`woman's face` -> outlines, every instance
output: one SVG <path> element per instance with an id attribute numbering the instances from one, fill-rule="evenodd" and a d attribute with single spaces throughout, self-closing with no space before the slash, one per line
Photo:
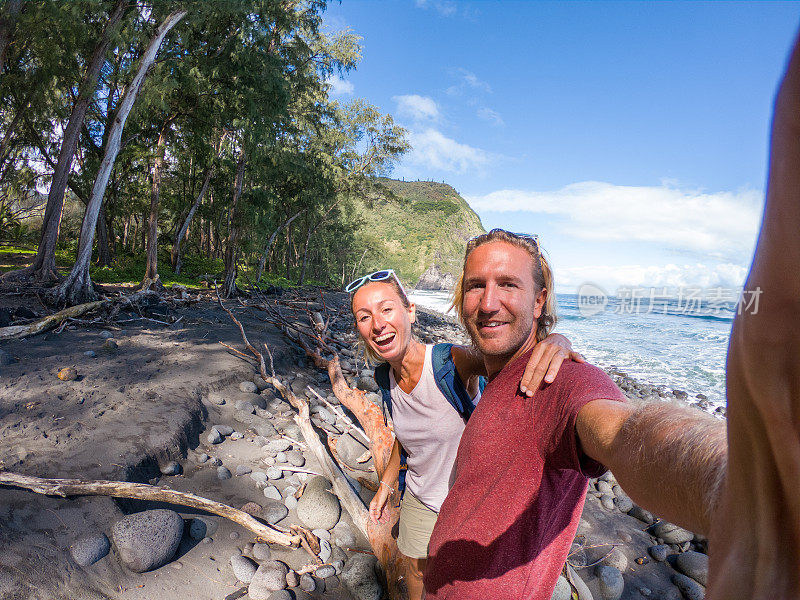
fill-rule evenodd
<path id="1" fill-rule="evenodd" d="M 413 303 L 407 308 L 403 305 L 403 300 L 391 284 L 380 282 L 369 282 L 357 290 L 353 296 L 352 305 L 358 331 L 364 341 L 382 358 L 388 362 L 394 363 L 402 360 L 412 340 L 411 325 L 415 320 L 415 307 Z"/>

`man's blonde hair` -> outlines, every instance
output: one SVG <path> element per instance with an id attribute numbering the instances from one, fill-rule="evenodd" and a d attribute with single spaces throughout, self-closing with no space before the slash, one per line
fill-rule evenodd
<path id="1" fill-rule="evenodd" d="M 536 236 L 512 233 L 502 229 L 496 228 L 487 233 L 472 238 L 467 244 L 464 259 L 464 266 L 471 253 L 478 247 L 490 242 L 499 241 L 505 242 L 525 250 L 531 255 L 533 267 L 533 279 L 537 295 L 542 289 L 547 289 L 547 297 L 540 316 L 537 320 L 536 331 L 536 342 L 542 341 L 553 329 L 557 321 L 555 296 L 552 270 L 546 258 L 542 253 Z M 464 291 L 463 287 L 464 273 L 463 269 L 455 287 L 451 307 L 455 309 L 460 322 L 465 325 L 463 310 Z"/>

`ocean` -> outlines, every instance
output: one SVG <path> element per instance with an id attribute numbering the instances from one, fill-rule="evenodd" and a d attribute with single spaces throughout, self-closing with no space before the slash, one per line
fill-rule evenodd
<path id="1" fill-rule="evenodd" d="M 555 331 L 568 337 L 576 350 L 582 353 L 588 361 L 603 368 L 615 368 L 644 383 L 682 390 L 688 393 L 690 398 L 699 393 L 706 395 L 714 408 L 725 405 L 725 362 L 730 331 L 736 308 L 735 302 L 719 303 L 703 301 L 689 307 L 678 298 L 659 299 L 651 305 L 647 300 L 635 305 L 628 298 L 608 297 L 603 311 L 586 310 L 576 294 L 557 294 L 558 322 Z M 447 312 L 451 295 L 447 292 L 414 290 L 409 295 L 415 304 L 441 312 Z"/>

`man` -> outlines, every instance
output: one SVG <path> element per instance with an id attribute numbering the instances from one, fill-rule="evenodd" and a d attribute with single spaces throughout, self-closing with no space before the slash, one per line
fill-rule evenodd
<path id="1" fill-rule="evenodd" d="M 455 482 L 442 507 L 429 547 L 429 566 L 425 580 L 428 600 L 465 600 L 489 598 L 496 600 L 548 600 L 565 561 L 581 515 L 588 480 L 610 467 L 620 484 L 635 501 L 663 517 L 702 534 L 709 532 L 711 508 L 716 504 L 718 484 L 724 471 L 726 452 L 724 423 L 697 410 L 666 403 L 637 407 L 625 402 L 621 392 L 601 370 L 587 364 L 565 363 L 554 383 L 528 398 L 517 386 L 533 345 L 552 328 L 552 274 L 535 238 L 497 229 L 469 241 L 462 276 L 456 292 L 456 309 L 475 346 L 483 353 L 490 380 L 464 432 L 458 451 Z"/>

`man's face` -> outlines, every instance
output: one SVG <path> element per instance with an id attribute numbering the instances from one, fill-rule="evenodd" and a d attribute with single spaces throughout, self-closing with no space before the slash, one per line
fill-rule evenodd
<path id="1" fill-rule="evenodd" d="M 541 313 L 546 297 L 547 290 L 537 292 L 533 277 L 533 258 L 526 250 L 503 241 L 493 241 L 478 247 L 469 256 L 464 264 L 463 297 L 463 316 L 466 328 L 473 342 L 484 357 L 489 374 L 499 371 L 503 366 L 535 345 L 536 322 Z"/>

